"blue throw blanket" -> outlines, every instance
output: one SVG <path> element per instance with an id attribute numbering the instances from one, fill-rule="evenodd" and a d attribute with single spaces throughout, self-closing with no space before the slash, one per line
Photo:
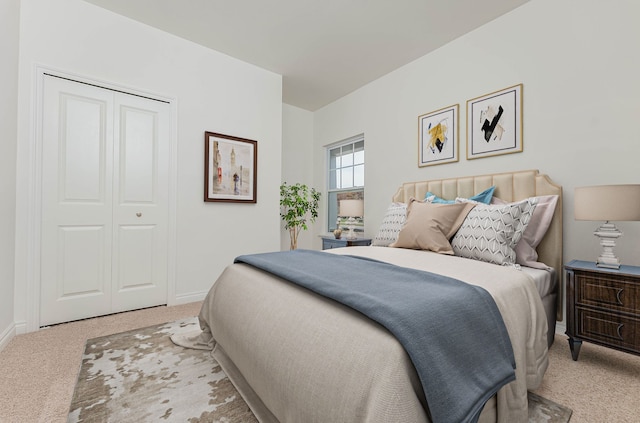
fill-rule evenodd
<path id="1" fill-rule="evenodd" d="M 235 261 L 248 264 L 271 273 L 355 309 L 388 329 L 401 343 L 410 357 L 420 378 L 433 423 L 476 422 L 486 401 L 503 386 L 515 379 L 515 361 L 511 344 L 503 320 L 493 299 L 486 290 L 449 277 L 402 267 L 361 257 L 335 255 L 318 251 L 296 250 L 288 252 L 279 252 L 239 256 Z"/>

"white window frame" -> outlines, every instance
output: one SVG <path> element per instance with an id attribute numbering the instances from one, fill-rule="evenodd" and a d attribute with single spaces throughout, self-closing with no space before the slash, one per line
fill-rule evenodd
<path id="1" fill-rule="evenodd" d="M 330 232 L 337 227 L 338 205 L 333 203 L 335 197 L 342 196 L 347 195 L 351 198 L 364 199 L 364 169 L 366 165 L 366 161 L 365 157 L 366 153 L 364 134 L 361 134 L 327 146 L 326 147 L 327 209 L 327 227 Z M 355 163 L 355 156 L 352 152 L 352 159 L 350 163 L 344 166 L 342 162 L 337 166 L 333 167 L 332 158 L 332 151 L 346 147 L 351 146 L 353 153 L 358 143 L 362 143 L 363 153 L 362 162 Z M 351 168 L 352 185 L 347 187 L 332 187 L 332 170 L 335 174 L 336 182 L 343 177 L 339 171 Z M 356 223 L 355 231 L 361 234 L 364 230 L 364 216 Z M 355 172 L 352 170 L 361 166 L 362 166 L 362 181 L 355 181 Z M 340 226 L 344 230 L 344 225 L 341 221 Z"/>

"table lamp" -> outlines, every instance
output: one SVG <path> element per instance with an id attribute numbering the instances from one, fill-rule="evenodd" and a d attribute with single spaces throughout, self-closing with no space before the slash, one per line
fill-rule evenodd
<path id="1" fill-rule="evenodd" d="M 354 230 L 355 221 L 355 217 L 363 217 L 363 200 L 340 200 L 340 210 L 339 215 L 343 217 L 348 217 L 347 223 L 347 227 L 349 231 L 347 235 L 347 239 L 354 239 L 356 238 Z"/>
<path id="2" fill-rule="evenodd" d="M 603 185 L 600 186 L 576 187 L 574 195 L 575 220 L 604 221 L 602 225 L 595 230 L 594 235 L 599 236 L 602 251 L 595 264 L 600 267 L 619 269 L 620 262 L 613 252 L 617 240 L 622 234 L 611 221 L 640 221 L 640 185 Z"/>

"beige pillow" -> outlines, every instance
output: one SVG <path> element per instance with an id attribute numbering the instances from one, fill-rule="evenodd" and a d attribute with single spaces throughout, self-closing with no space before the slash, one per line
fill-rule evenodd
<path id="1" fill-rule="evenodd" d="M 408 205 L 406 222 L 399 234 L 396 242 L 392 243 L 390 247 L 427 250 L 445 254 L 453 255 L 453 250 L 449 241 L 459 228 L 469 212 L 475 205 L 471 203 L 443 204 L 435 204 L 416 200 L 412 198 Z"/>

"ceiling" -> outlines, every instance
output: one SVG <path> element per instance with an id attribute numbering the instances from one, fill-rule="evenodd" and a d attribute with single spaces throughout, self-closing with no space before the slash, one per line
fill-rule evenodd
<path id="1" fill-rule="evenodd" d="M 384 75 L 442 46 L 454 39 L 524 4 L 528 0 L 276 0 L 84 0 L 91 3 L 268 70 L 283 75 L 283 102 L 312 112 Z"/>

